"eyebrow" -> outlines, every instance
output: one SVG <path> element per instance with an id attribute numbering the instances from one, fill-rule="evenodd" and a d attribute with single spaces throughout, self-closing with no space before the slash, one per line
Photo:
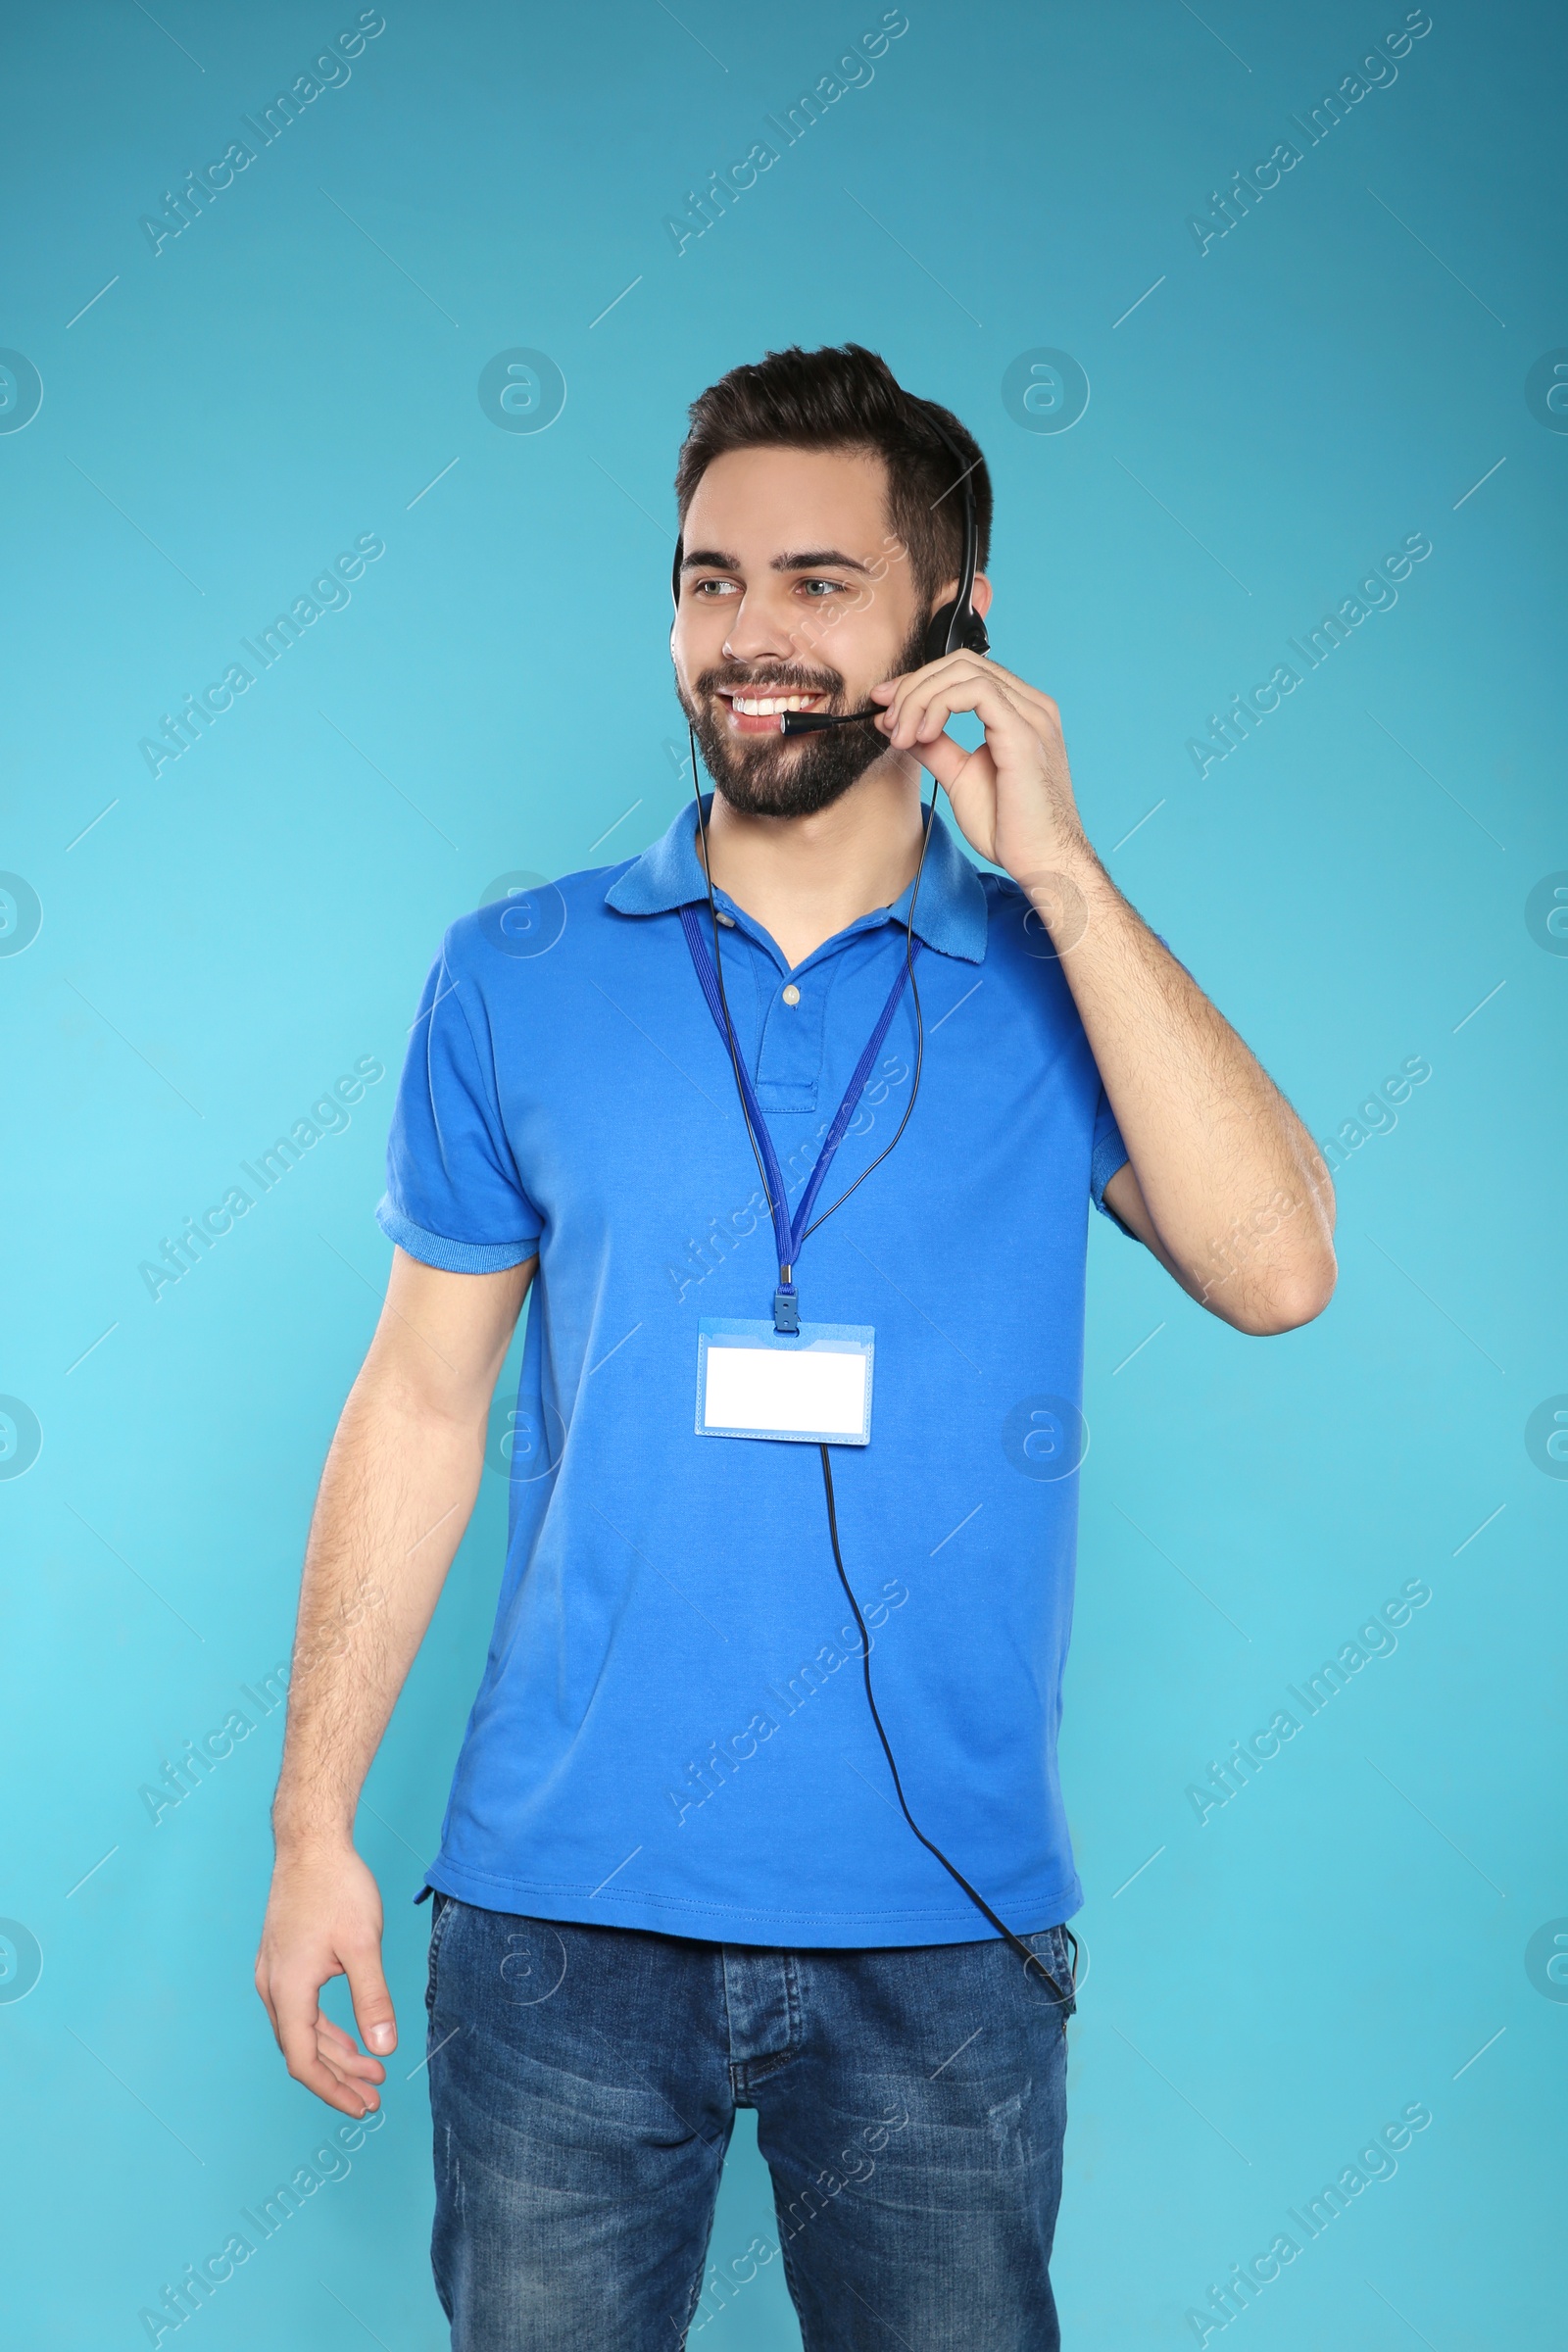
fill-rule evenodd
<path id="1" fill-rule="evenodd" d="M 830 568 L 844 568 L 869 576 L 869 565 L 838 549 L 786 551 L 773 559 L 770 567 L 777 572 Z M 703 567 L 737 573 L 743 566 L 733 555 L 714 550 L 695 550 L 682 556 L 682 572 L 692 568 Z"/>

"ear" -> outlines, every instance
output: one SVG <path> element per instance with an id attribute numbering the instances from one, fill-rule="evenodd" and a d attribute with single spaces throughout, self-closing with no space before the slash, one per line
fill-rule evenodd
<path id="1" fill-rule="evenodd" d="M 971 594 L 971 609 L 982 619 L 988 612 L 993 597 L 993 586 L 985 572 L 976 572 Z M 958 583 L 956 577 L 944 584 L 935 596 L 934 605 L 939 608 L 951 602 L 956 597 Z"/>

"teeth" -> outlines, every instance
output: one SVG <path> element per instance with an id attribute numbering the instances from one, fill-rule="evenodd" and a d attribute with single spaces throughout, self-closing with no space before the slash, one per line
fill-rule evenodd
<path id="1" fill-rule="evenodd" d="M 813 703 L 817 697 L 813 695 L 793 694 L 788 696 L 766 697 L 746 697 L 738 695 L 732 698 L 734 708 L 737 712 L 748 715 L 773 715 L 789 710 L 798 710 Z"/>

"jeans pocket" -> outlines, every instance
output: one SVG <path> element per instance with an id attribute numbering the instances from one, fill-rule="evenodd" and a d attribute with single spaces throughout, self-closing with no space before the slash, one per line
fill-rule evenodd
<path id="1" fill-rule="evenodd" d="M 1075 1940 L 1063 1924 L 1031 1935 L 1025 1940 L 1054 1984 L 1040 1980 L 1040 1991 L 1058 2007 L 1063 2033 L 1068 2018 L 1075 2013 L 1077 2004 L 1074 1982 Z"/>
<path id="2" fill-rule="evenodd" d="M 1064 2031 L 1067 2018 L 1075 2014 L 1077 2006 L 1075 1981 L 1078 1955 L 1076 1938 L 1063 1924 L 1054 1930 L 1060 1966 L 1058 1980 L 1066 1996 L 1062 2006 L 1062 2020 Z"/>
<path id="3" fill-rule="evenodd" d="M 439 1889 L 432 1888 L 432 1912 L 425 2001 L 427 2016 L 433 2013 L 437 1992 L 437 1976 L 438 1956 L 449 1917 L 456 1907 L 456 1899 Z"/>

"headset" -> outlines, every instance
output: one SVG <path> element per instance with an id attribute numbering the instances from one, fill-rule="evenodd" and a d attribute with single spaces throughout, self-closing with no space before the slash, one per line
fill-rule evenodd
<path id="1" fill-rule="evenodd" d="M 871 1639 L 842 1559 L 829 1448 L 818 1446 L 835 1568 L 858 1628 L 865 1695 L 905 1819 L 916 1838 L 938 1860 L 1030 1972 L 1038 1972 L 1058 2006 L 1069 2000 L 1043 1960 L 1004 1923 L 946 1854 L 920 1829 L 907 1804 L 894 1755 L 873 1695 L 869 1657 Z M 968 464 L 930 402 L 917 403 L 932 430 L 962 468 L 952 487 L 962 490 L 962 544 L 957 594 L 933 612 L 924 638 L 923 661 L 929 663 L 961 649 L 984 655 L 989 649 L 989 633 L 971 602 L 978 558 L 978 517 L 970 477 L 980 458 Z M 896 1148 L 915 1107 L 923 1060 L 923 1018 L 913 969 L 913 917 L 935 811 L 936 780 L 933 774 L 931 799 L 922 818 L 922 843 L 906 922 L 906 964 L 916 1028 L 916 1050 L 909 1099 L 892 1140 L 801 1237 L 803 1243 Z M 712 956 L 740 1106 L 769 1210 L 768 1181 L 739 1079 L 739 1049 L 727 1005 L 716 906 L 710 881 L 706 813 L 703 808 L 694 727 L 687 720 L 693 781 L 712 934 Z M 784 712 L 780 731 L 787 737 L 880 717 L 880 707 L 850 713 Z M 671 573 L 672 602 L 679 612 L 683 540 L 677 536 Z M 1069 1928 L 1063 1930 L 1071 1950 L 1071 1983 L 1075 1990 L 1078 1979 L 1079 1942 Z"/>
<path id="2" fill-rule="evenodd" d="M 932 404 L 923 404 L 931 426 L 962 468 L 956 486 L 961 487 L 963 508 L 963 533 L 959 582 L 956 597 L 935 611 L 925 636 L 925 660 L 929 662 L 960 649 L 983 654 L 989 650 L 989 637 L 983 618 L 973 611 L 971 601 L 978 557 L 978 518 L 970 476 L 982 459 L 964 466 L 960 449 L 938 419 Z"/>

